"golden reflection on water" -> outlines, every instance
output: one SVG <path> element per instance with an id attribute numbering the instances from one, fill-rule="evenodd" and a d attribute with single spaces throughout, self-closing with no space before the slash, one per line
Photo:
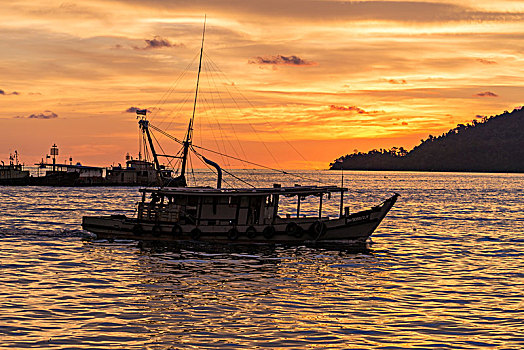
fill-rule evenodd
<path id="1" fill-rule="evenodd" d="M 351 187 L 371 189 L 354 206 L 372 204 L 377 194 L 391 190 L 401 191 L 402 197 L 373 237 L 374 244 L 363 250 L 334 250 L 278 247 L 271 249 L 231 252 L 138 248 L 135 242 L 103 242 L 82 240 L 78 225 L 83 214 L 103 213 L 127 207 L 136 200 L 131 189 L 71 189 L 68 197 L 65 189 L 6 189 L 0 193 L 0 203 L 4 203 L 0 234 L 3 247 L 0 251 L 0 348 L 121 348 L 125 349 L 210 348 L 397 348 L 519 348 L 524 334 L 522 310 L 523 288 L 522 258 L 524 229 L 522 191 L 524 177 L 519 175 L 473 175 L 389 173 L 387 189 L 380 174 L 357 174 L 352 177 Z"/>

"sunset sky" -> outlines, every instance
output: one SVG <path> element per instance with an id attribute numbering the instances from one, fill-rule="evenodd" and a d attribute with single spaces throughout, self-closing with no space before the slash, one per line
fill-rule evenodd
<path id="1" fill-rule="evenodd" d="M 146 108 L 151 111 L 150 122 L 182 139 L 191 112 L 204 16 L 207 15 L 201 97 L 195 120 L 195 143 L 281 168 L 325 168 L 336 158 L 347 153 L 400 146 L 410 149 L 430 134 L 436 135 L 479 116 L 495 115 L 522 105 L 524 89 L 524 1 L 505 0 L 393 1 L 245 1 L 198 1 L 136 0 L 44 1 L 14 0 L 3 3 L 0 15 L 0 120 L 2 131 L 0 142 L 0 159 L 5 161 L 16 148 L 25 164 L 40 161 L 54 142 L 60 147 L 60 159 L 71 156 L 84 164 L 105 166 L 123 161 L 126 153 L 138 154 L 138 129 L 133 109 Z M 167 152 L 176 152 L 178 146 L 157 135 Z"/>

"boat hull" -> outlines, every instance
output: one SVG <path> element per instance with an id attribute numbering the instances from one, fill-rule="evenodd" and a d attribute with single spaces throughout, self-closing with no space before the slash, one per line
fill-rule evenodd
<path id="1" fill-rule="evenodd" d="M 335 219 L 318 220 L 317 218 L 278 218 L 273 225 L 265 226 L 261 225 L 213 226 L 198 226 L 194 224 L 180 224 L 176 222 L 146 221 L 127 217 L 123 215 L 99 216 L 83 216 L 82 229 L 93 233 L 100 239 L 126 239 L 142 241 L 172 242 L 177 241 L 194 241 L 216 243 L 239 243 L 243 244 L 264 243 L 298 244 L 306 242 L 336 242 L 340 241 L 365 242 L 375 230 L 397 200 L 399 194 L 395 194 L 380 205 L 367 210 L 355 213 Z"/>

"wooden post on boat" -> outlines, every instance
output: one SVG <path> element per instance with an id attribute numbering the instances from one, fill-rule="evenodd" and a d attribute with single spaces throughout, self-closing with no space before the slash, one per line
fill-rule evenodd
<path id="1" fill-rule="evenodd" d="M 341 192 L 340 205 L 340 212 L 339 217 L 342 217 L 343 215 L 343 200 L 344 190 L 345 189 L 341 188 Z"/>
<path id="2" fill-rule="evenodd" d="M 343 204 L 344 186 L 344 175 L 343 170 L 344 172 L 343 163 L 342 161 L 341 163 L 341 193 L 340 204 L 340 208 L 339 217 L 342 217 L 343 215 Z"/>
<path id="3" fill-rule="evenodd" d="M 279 199 L 279 195 L 277 194 L 273 194 L 273 209 L 272 222 L 271 222 L 273 225 L 277 217 L 278 213 Z M 281 188 L 281 185 L 279 184 L 273 184 L 273 188 Z"/>
<path id="4" fill-rule="evenodd" d="M 301 194 L 297 195 L 297 218 L 299 218 L 300 212 L 300 208 L 301 200 L 300 195 Z"/>
<path id="5" fill-rule="evenodd" d="M 319 220 L 321 220 L 322 216 L 322 211 L 323 197 L 323 193 L 321 193 L 320 196 L 319 211 Z"/>

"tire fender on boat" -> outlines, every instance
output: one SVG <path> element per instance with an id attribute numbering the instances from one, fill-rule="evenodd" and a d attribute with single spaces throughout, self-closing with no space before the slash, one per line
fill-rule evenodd
<path id="1" fill-rule="evenodd" d="M 201 231 L 198 227 L 191 230 L 190 235 L 193 240 L 199 240 L 200 237 L 202 232 Z"/>
<path id="2" fill-rule="evenodd" d="M 289 222 L 291 223 L 288 223 L 285 230 L 286 234 L 291 235 L 295 237 L 299 238 L 302 236 L 303 232 L 303 228 L 294 222 Z"/>
<path id="3" fill-rule="evenodd" d="M 153 226 L 152 231 L 153 235 L 158 236 L 160 236 L 162 233 L 162 229 L 160 225 L 160 223 L 159 225 L 158 223 Z"/>
<path id="4" fill-rule="evenodd" d="M 274 237 L 275 231 L 276 231 L 274 226 L 270 225 L 270 226 L 265 227 L 263 231 L 263 234 L 266 239 L 270 239 Z"/>
<path id="5" fill-rule="evenodd" d="M 310 226 L 309 231 L 315 238 L 316 239 L 320 238 L 323 234 L 324 235 L 327 230 L 326 224 L 322 222 L 317 220 Z"/>
<path id="6" fill-rule="evenodd" d="M 177 237 L 182 235 L 183 231 L 180 225 L 179 224 L 175 224 L 172 228 L 171 232 L 173 236 Z"/>
<path id="7" fill-rule="evenodd" d="M 141 224 L 138 223 L 134 225 L 132 229 L 133 234 L 138 235 L 142 235 L 144 232 L 144 230 Z"/>
<path id="8" fill-rule="evenodd" d="M 236 228 L 232 227 L 228 232 L 228 239 L 231 240 L 237 240 L 239 236 L 239 232 Z"/>
<path id="9" fill-rule="evenodd" d="M 253 226 L 249 226 L 246 231 L 246 234 L 248 238 L 253 239 L 256 237 L 257 233 L 257 231 L 255 227 Z"/>

